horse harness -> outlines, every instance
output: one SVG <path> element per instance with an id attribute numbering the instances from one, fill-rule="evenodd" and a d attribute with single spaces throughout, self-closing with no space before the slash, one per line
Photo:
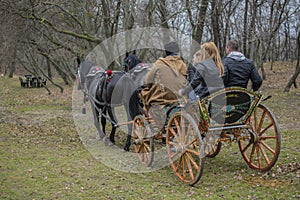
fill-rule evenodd
<path id="1" fill-rule="evenodd" d="M 114 75 L 114 72 L 111 70 L 103 70 L 101 67 L 97 66 L 93 66 L 87 75 L 86 78 L 88 79 L 86 80 L 87 82 L 89 78 L 92 82 L 96 76 L 99 76 L 99 81 L 97 85 L 97 87 L 95 87 L 95 90 L 98 90 L 98 95 L 99 93 L 102 97 L 103 92 L 107 92 L 106 91 L 102 91 L 107 89 L 107 85 L 112 79 Z M 85 85 L 85 90 L 88 91 L 89 91 L 89 87 L 87 83 Z M 94 101 L 99 104 L 103 104 L 98 101 L 93 97 L 93 101 Z M 92 91 L 92 94 L 95 94 L 96 92 L 97 91 Z M 90 96 L 92 96 L 92 95 L 87 94 Z M 104 105 L 106 103 L 105 101 Z"/>

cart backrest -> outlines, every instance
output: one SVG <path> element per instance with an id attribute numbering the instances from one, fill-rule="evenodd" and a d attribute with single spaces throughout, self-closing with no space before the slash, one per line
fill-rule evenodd
<path id="1" fill-rule="evenodd" d="M 211 127 L 228 126 L 233 125 L 244 124 L 258 103 L 262 95 L 247 90 L 243 88 L 237 87 L 229 87 L 216 92 L 207 97 L 200 102 L 202 109 L 204 108 L 204 112 L 206 112 L 206 116 L 208 116 L 208 120 Z"/>

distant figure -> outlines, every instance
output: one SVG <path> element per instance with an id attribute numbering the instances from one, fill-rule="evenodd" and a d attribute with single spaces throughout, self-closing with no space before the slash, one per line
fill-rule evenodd
<path id="1" fill-rule="evenodd" d="M 199 99 L 207 96 L 212 93 L 220 89 L 224 88 L 223 82 L 221 78 L 224 72 L 224 68 L 222 64 L 220 55 L 218 49 L 215 44 L 216 43 L 211 42 L 207 42 L 201 45 L 201 49 L 197 51 L 194 55 L 193 63 L 196 70 L 194 75 L 190 83 L 183 89 L 179 90 L 179 94 L 183 96 L 188 94 L 191 100 L 196 100 L 192 98 L 191 93 L 193 90 L 195 94 Z"/>
<path id="2" fill-rule="evenodd" d="M 227 56 L 226 57 L 222 59 L 223 64 L 225 68 L 225 74 L 223 78 L 225 87 L 238 86 L 245 88 L 247 88 L 248 82 L 250 79 L 252 83 L 252 87 L 253 91 L 257 91 L 260 87 L 262 84 L 262 79 L 258 72 L 257 68 L 255 66 L 252 61 L 248 59 L 240 52 L 239 53 L 239 48 L 237 40 L 230 40 L 227 45 L 226 52 Z"/>

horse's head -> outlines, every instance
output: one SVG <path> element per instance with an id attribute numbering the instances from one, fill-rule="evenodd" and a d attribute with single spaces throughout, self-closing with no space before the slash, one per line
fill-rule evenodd
<path id="1" fill-rule="evenodd" d="M 92 62 L 86 60 L 84 61 L 79 63 L 77 73 L 77 89 L 84 89 L 84 83 L 86 79 L 86 77 L 92 67 L 94 66 Z"/>
<path id="2" fill-rule="evenodd" d="M 126 58 L 124 60 L 124 67 L 125 67 L 124 71 L 127 72 L 134 68 L 137 65 L 142 62 L 135 54 L 129 54 L 131 55 L 126 54 Z"/>

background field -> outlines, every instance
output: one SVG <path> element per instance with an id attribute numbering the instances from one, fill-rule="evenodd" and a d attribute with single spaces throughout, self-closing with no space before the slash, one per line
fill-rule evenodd
<path id="1" fill-rule="evenodd" d="M 267 66 L 267 79 L 263 84 L 262 90 L 265 95 L 272 95 L 272 98 L 265 103 L 274 112 L 280 125 L 282 138 L 281 153 L 277 162 L 271 171 L 263 173 L 249 169 L 243 159 L 236 143 L 223 145 L 221 152 L 216 158 L 205 160 L 204 174 L 196 187 L 190 187 L 179 181 L 168 166 L 162 169 L 149 173 L 129 173 L 116 170 L 108 167 L 90 154 L 82 143 L 77 133 L 72 114 L 72 87 L 65 87 L 65 91 L 62 95 L 57 88 L 49 86 L 53 94 L 49 95 L 43 88 L 21 88 L 17 78 L 11 79 L 0 77 L 0 199 L 300 199 L 300 127 L 299 123 L 300 89 L 293 89 L 288 93 L 283 93 L 283 89 L 294 69 L 280 62 L 271 72 Z M 123 137 L 124 133 L 118 131 L 116 140 Z"/>

